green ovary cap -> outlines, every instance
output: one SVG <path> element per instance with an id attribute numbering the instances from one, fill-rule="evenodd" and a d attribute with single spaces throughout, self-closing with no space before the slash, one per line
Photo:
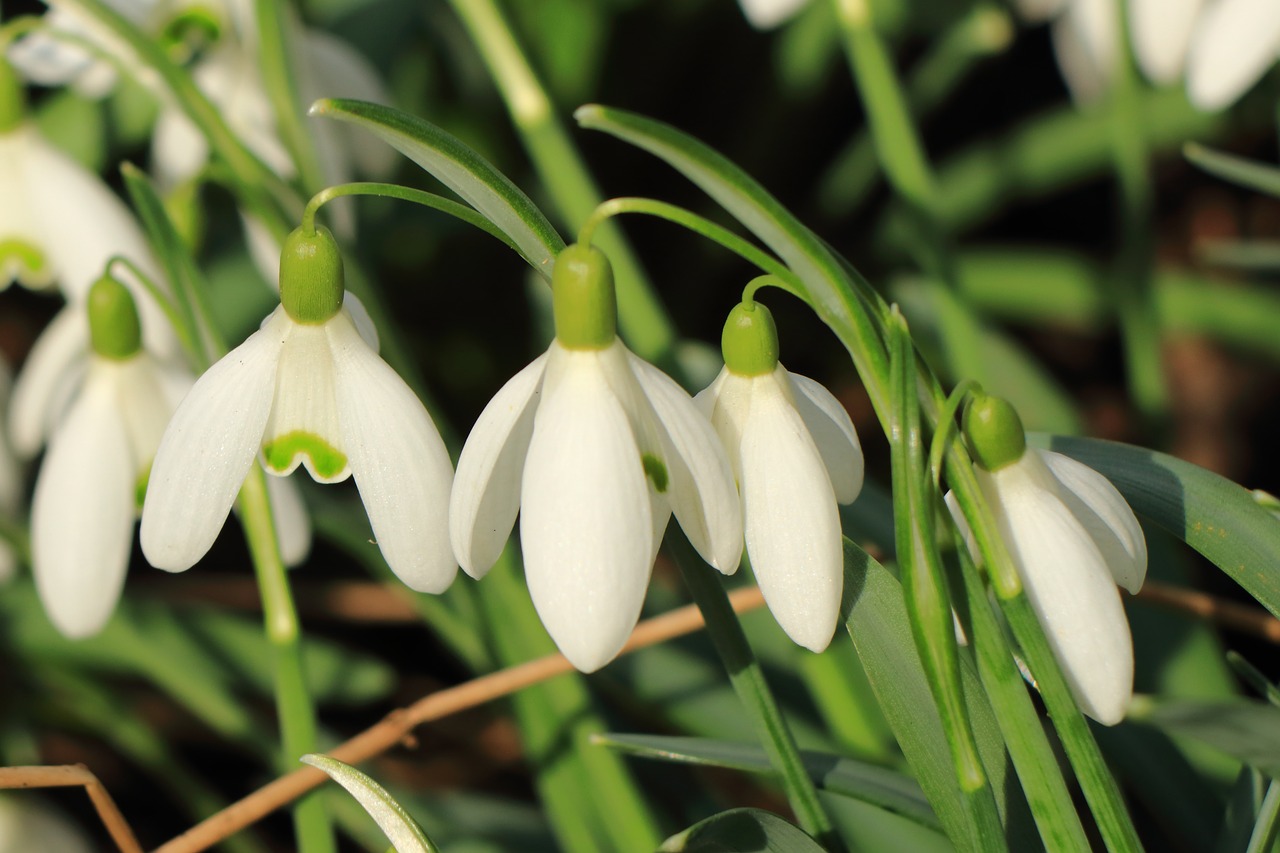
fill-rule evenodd
<path id="1" fill-rule="evenodd" d="M 96 281 L 89 292 L 87 305 L 92 349 L 99 356 L 115 360 L 125 360 L 136 354 L 141 348 L 141 326 L 135 302 L 127 287 L 108 273 Z"/>
<path id="2" fill-rule="evenodd" d="M 554 316 L 557 340 L 568 350 L 599 350 L 609 347 L 616 338 L 616 297 L 611 263 L 601 251 L 593 247 L 574 244 L 567 247 L 557 256 L 552 278 Z"/>
<path id="3" fill-rule="evenodd" d="M 1026 449 L 1025 433 L 1021 419 L 1011 404 L 1002 398 L 977 393 L 972 397 L 965 410 L 962 421 L 962 427 L 974 459 L 985 470 L 994 472 L 1021 459 Z"/>
<path id="4" fill-rule="evenodd" d="M 323 324 L 335 316 L 342 307 L 344 296 L 344 272 L 341 253 L 330 231 L 322 226 L 317 226 L 313 232 L 308 234 L 301 228 L 296 229 L 285 238 L 281 254 L 279 277 L 281 302 L 290 318 L 299 323 L 313 325 Z"/>
<path id="5" fill-rule="evenodd" d="M 0 55 L 0 134 L 14 130 L 25 119 L 25 93 L 23 84 L 16 71 L 9 62 Z"/>
<path id="6" fill-rule="evenodd" d="M 739 303 L 731 311 L 722 332 L 722 352 L 726 367 L 732 373 L 742 376 L 756 376 L 772 373 L 777 366 L 779 358 L 779 345 L 776 327 L 771 313 L 762 303 Z"/>

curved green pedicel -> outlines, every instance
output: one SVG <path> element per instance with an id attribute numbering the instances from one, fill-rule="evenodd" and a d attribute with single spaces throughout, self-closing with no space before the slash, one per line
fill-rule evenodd
<path id="1" fill-rule="evenodd" d="M 726 367 L 734 374 L 747 377 L 769 374 L 776 369 L 779 357 L 779 345 L 776 327 L 770 311 L 759 302 L 737 304 L 731 311 L 722 331 L 722 352 Z"/>
<path id="2" fill-rule="evenodd" d="M 1009 402 L 1001 398 L 978 393 L 970 398 L 962 419 L 962 427 L 974 461 L 985 470 L 994 472 L 1022 459 L 1026 449 L 1025 432 L 1020 417 Z"/>
<path id="3" fill-rule="evenodd" d="M 0 274 L 12 265 L 18 269 L 17 277 L 25 282 L 44 284 L 50 282 L 51 278 L 46 256 L 39 248 L 23 240 L 12 238 L 10 239 L 0 239 Z"/>
<path id="4" fill-rule="evenodd" d="M 568 350 L 599 350 L 609 347 L 616 338 L 616 296 L 611 265 L 606 256 L 598 249 L 580 244 L 574 244 L 567 247 L 557 256 L 552 278 L 553 308 L 557 341 Z"/>
<path id="5" fill-rule="evenodd" d="M 263 454 L 267 465 L 274 471 L 282 474 L 290 469 L 296 456 L 303 455 L 309 458 L 311 468 L 317 477 L 328 479 L 336 476 L 347 467 L 348 459 L 345 454 L 314 433 L 302 430 L 295 430 L 284 434 L 263 445 Z"/>
<path id="6" fill-rule="evenodd" d="M 9 62 L 0 55 L 0 133 L 7 133 L 17 128 L 24 120 L 26 111 L 25 92 L 22 80 Z"/>
<path id="7" fill-rule="evenodd" d="M 344 271 L 341 253 L 331 233 L 322 226 L 317 226 L 314 232 L 308 234 L 300 227 L 286 236 L 281 253 L 279 277 L 281 302 L 290 318 L 301 324 L 314 325 L 323 324 L 335 316 L 342 307 L 344 295 Z"/>
<path id="8" fill-rule="evenodd" d="M 141 348 L 141 329 L 139 316 L 133 296 L 125 285 L 109 274 L 105 274 L 90 287 L 87 304 L 91 346 L 95 354 L 108 359 L 125 360 L 137 354 Z"/>
<path id="9" fill-rule="evenodd" d="M 185 9 L 165 24 L 158 38 L 160 42 L 177 62 L 186 63 L 195 54 L 218 41 L 221 35 L 224 22 L 223 17 L 212 6 L 194 5 Z"/>

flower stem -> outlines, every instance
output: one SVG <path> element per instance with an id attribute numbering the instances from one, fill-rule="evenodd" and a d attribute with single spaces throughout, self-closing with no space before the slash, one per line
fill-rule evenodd
<path id="1" fill-rule="evenodd" d="M 580 153 L 556 114 L 550 98 L 533 72 L 499 6 L 492 0 L 449 0 L 473 40 L 502 94 L 531 159 L 562 217 L 574 230 L 586 220 L 603 198 Z M 633 350 L 648 361 L 661 361 L 677 340 L 674 325 L 655 293 L 642 266 L 619 229 L 611 223 L 602 228 L 598 241 L 615 266 L 621 330 Z"/>
<path id="2" fill-rule="evenodd" d="M 1153 206 L 1153 191 L 1149 173 L 1146 135 L 1138 104 L 1138 82 L 1129 48 L 1125 4 L 1116 4 L 1114 12 L 1118 19 L 1116 68 L 1107 103 L 1112 161 L 1119 188 L 1119 226 L 1121 245 L 1114 271 L 1113 292 L 1125 354 L 1129 388 L 1141 413 L 1153 422 L 1165 414 L 1168 404 L 1168 390 L 1161 359 L 1160 332 L 1153 292 L 1151 217 Z"/>
<path id="3" fill-rule="evenodd" d="M 281 558 L 263 471 L 255 464 L 241 490 L 237 504 L 254 566 L 263 607 L 266 633 L 274 652 L 275 696 L 282 739 L 281 767 L 284 773 L 294 770 L 300 756 L 317 750 L 315 714 L 303 671 L 299 625 L 284 565 Z M 336 849 L 329 817 L 320 798 L 314 794 L 300 800 L 293 810 L 299 853 L 333 853 Z"/>
<path id="4" fill-rule="evenodd" d="M 668 529 L 666 541 L 705 621 L 708 632 L 738 697 L 750 714 L 772 765 L 778 773 L 790 804 L 801 827 L 829 850 L 843 850 L 843 845 L 821 803 L 812 780 L 804 766 L 793 736 L 781 713 L 716 572 L 702 561 L 683 533 L 673 526 Z"/>

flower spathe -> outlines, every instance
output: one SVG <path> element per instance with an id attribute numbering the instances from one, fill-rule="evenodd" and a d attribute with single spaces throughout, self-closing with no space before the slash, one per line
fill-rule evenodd
<path id="1" fill-rule="evenodd" d="M 1134 664 L 1130 631 L 1116 584 L 1136 593 L 1145 579 L 1147 556 L 1144 535 L 1132 511 L 1114 486 L 1099 473 L 1067 456 L 1028 447 L 1012 460 L 990 471 L 979 458 L 974 472 L 1020 577 L 1026 595 L 1036 613 L 1080 710 L 1102 724 L 1113 725 L 1123 719 L 1132 695 Z M 949 492 L 946 499 L 954 519 L 969 538 L 958 504 Z"/>
<path id="2" fill-rule="evenodd" d="M 342 290 L 341 261 L 331 237 L 323 228 L 307 236 L 299 228 L 287 241 L 281 266 L 282 302 L 250 337 L 201 376 L 174 415 L 157 452 L 144 507 L 141 537 L 144 554 L 153 565 L 171 571 L 185 571 L 206 553 L 217 536 L 254 460 L 261 456 L 268 472 L 284 477 L 302 464 L 317 482 L 334 483 L 354 477 L 380 549 L 393 571 L 413 590 L 442 592 L 457 573 L 448 542 L 448 499 L 453 471 L 444 444 L 420 400 L 376 352 L 376 339 L 359 304 Z"/>
<path id="3" fill-rule="evenodd" d="M 773 322 L 763 304 L 736 307 L 725 326 L 724 345 L 726 364 L 712 384 L 694 399 L 713 425 L 729 457 L 740 493 L 746 548 L 751 565 L 771 613 L 792 640 L 815 652 L 824 650 L 834 635 L 838 620 L 843 578 L 842 532 L 836 503 L 852 503 L 862 488 L 865 462 L 854 427 L 845 409 L 819 382 L 789 372 L 779 363 Z M 734 339 L 767 338 L 771 344 L 746 351 L 734 344 Z"/>
<path id="4" fill-rule="evenodd" d="M 466 573 L 480 579 L 499 557 L 518 514 L 526 577 L 536 610 L 560 650 L 581 672 L 595 671 L 616 657 L 638 619 L 660 541 L 672 512 L 702 558 L 726 574 L 736 571 L 742 552 L 742 528 L 729 463 L 710 426 L 685 391 L 661 371 L 631 353 L 615 336 L 612 282 L 605 257 L 591 248 L 571 246 L 557 259 L 554 282 L 557 336 L 546 352 L 513 377 L 492 399 L 475 423 L 460 456 L 452 494 L 450 524 L 455 555 Z"/>

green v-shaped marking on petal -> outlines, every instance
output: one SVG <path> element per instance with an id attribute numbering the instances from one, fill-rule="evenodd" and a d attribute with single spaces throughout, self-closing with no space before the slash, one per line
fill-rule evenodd
<path id="1" fill-rule="evenodd" d="M 310 458 L 312 468 L 316 475 L 323 478 L 333 478 L 348 465 L 347 456 L 317 435 L 304 430 L 295 430 L 280 436 L 263 446 L 263 452 L 267 465 L 276 471 L 282 473 L 288 470 L 295 458 L 301 454 Z"/>
<path id="2" fill-rule="evenodd" d="M 46 281 L 48 277 L 48 270 L 45 255 L 40 249 L 23 240 L 11 239 L 0 239 L 0 271 L 14 264 L 20 271 L 17 276 L 24 279 L 28 276 L 37 281 Z"/>

